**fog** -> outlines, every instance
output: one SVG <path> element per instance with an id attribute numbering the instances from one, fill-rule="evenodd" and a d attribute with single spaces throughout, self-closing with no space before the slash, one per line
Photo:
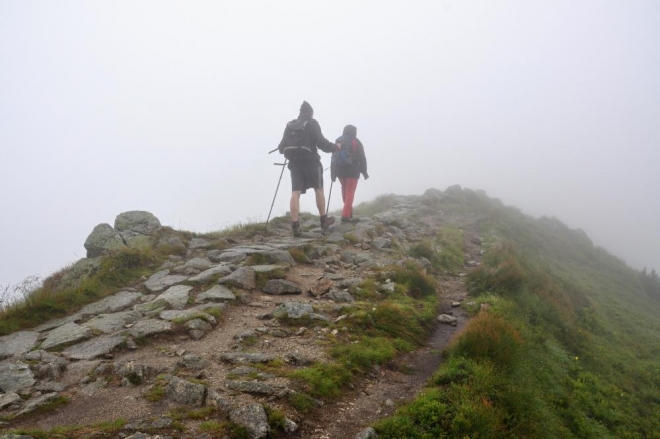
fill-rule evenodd
<path id="1" fill-rule="evenodd" d="M 296 117 L 302 100 L 310 102 L 327 139 L 334 140 L 348 123 L 356 125 L 368 158 L 370 179 L 358 184 L 356 204 L 384 193 L 419 194 L 429 187 L 444 189 L 453 183 L 483 191 L 534 216 L 553 215 L 571 227 L 584 229 L 593 241 L 638 268 L 660 268 L 660 195 L 660 3 L 656 1 L 347 1 L 94 1 L 47 1 L 5 0 L 0 3 L 0 207 L 0 285 L 13 284 L 30 275 L 44 276 L 86 255 L 83 244 L 93 227 L 129 210 L 150 210 L 166 225 L 199 232 L 213 231 L 238 222 L 265 220 L 280 173 L 279 154 L 267 155 L 279 143 L 285 123 Z M 279 215 L 287 211 L 291 179 L 286 171 L 273 213 Z M 312 194 L 301 197 L 302 210 L 316 211 Z M 330 209 L 339 209 L 341 197 L 334 190 Z"/>

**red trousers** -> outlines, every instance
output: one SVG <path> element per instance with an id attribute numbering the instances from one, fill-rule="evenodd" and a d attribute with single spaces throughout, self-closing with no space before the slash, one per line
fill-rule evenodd
<path id="1" fill-rule="evenodd" d="M 347 218 L 351 218 L 353 211 L 353 205 L 354 197 L 358 182 L 358 178 L 339 178 L 341 185 L 342 193 L 342 197 L 344 204 L 342 213 L 342 217 Z"/>

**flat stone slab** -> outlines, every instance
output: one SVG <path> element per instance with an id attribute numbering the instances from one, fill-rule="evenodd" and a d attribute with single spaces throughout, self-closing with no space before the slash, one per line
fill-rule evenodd
<path id="1" fill-rule="evenodd" d="M 159 316 L 162 320 L 171 321 L 179 319 L 186 320 L 191 319 L 195 317 L 201 318 L 212 324 L 217 324 L 216 319 L 210 314 L 206 313 L 204 308 L 195 307 L 185 310 L 169 310 L 161 312 Z"/>
<path id="2" fill-rule="evenodd" d="M 155 300 L 163 300 L 169 303 L 173 309 L 183 309 L 186 307 L 189 296 L 189 292 L 194 288 L 191 286 L 181 285 L 177 285 L 169 288 L 163 293 L 158 296 Z"/>
<path id="3" fill-rule="evenodd" d="M 0 337 L 0 360 L 14 356 L 19 356 L 31 350 L 34 346 L 39 336 L 39 332 L 29 331 L 19 331 L 6 336 Z"/>
<path id="4" fill-rule="evenodd" d="M 169 308 L 170 306 L 169 302 L 161 299 L 159 299 L 135 305 L 133 309 L 144 314 L 149 314 L 156 311 L 156 310 L 161 309 Z"/>
<path id="5" fill-rule="evenodd" d="M 87 305 L 80 310 L 77 314 L 84 315 L 91 315 L 116 313 L 125 309 L 138 302 L 142 294 L 137 292 L 121 291 L 97 302 Z"/>
<path id="6" fill-rule="evenodd" d="M 228 275 L 232 272 L 231 268 L 225 265 L 218 265 L 208 269 L 199 274 L 189 278 L 189 281 L 197 283 L 202 283 L 211 280 L 213 277 L 218 276 L 223 277 Z"/>
<path id="7" fill-rule="evenodd" d="M 67 359 L 82 360 L 90 360 L 97 357 L 102 356 L 111 352 L 123 343 L 126 339 L 126 337 L 121 335 L 115 335 L 113 336 L 102 336 L 70 347 L 64 350 L 62 353 Z"/>
<path id="8" fill-rule="evenodd" d="M 185 266 L 188 267 L 194 268 L 202 271 L 207 270 L 213 267 L 214 265 L 210 260 L 202 258 L 193 258 L 185 263 Z"/>
<path id="9" fill-rule="evenodd" d="M 152 335 L 172 331 L 172 324 L 161 320 L 153 319 L 147 319 L 139 321 L 131 328 L 130 327 L 129 333 L 134 337 L 146 337 Z"/>
<path id="10" fill-rule="evenodd" d="M 260 353 L 227 352 L 220 355 L 220 360 L 234 364 L 240 364 L 249 363 L 253 364 L 260 363 L 266 363 L 272 361 L 276 359 L 276 357 L 272 355 Z"/>
<path id="11" fill-rule="evenodd" d="M 42 344 L 40 348 L 45 350 L 55 348 L 62 345 L 73 343 L 89 338 L 93 335 L 93 331 L 89 328 L 73 323 L 68 323 L 64 325 L 52 330 Z"/>
<path id="12" fill-rule="evenodd" d="M 132 323 L 142 318 L 142 314 L 137 311 L 125 311 L 111 314 L 100 314 L 82 325 L 98 331 L 108 334 L 118 331 L 124 328 L 126 324 Z"/>
<path id="13" fill-rule="evenodd" d="M 188 276 L 178 275 L 170 275 L 168 270 L 163 270 L 152 275 L 144 284 L 146 288 L 153 292 L 161 291 L 166 288 L 180 283 L 188 279 Z"/>
<path id="14" fill-rule="evenodd" d="M 244 261 L 247 257 L 247 253 L 240 251 L 230 250 L 213 256 L 209 256 L 210 259 L 216 262 L 240 262 Z"/>
<path id="15" fill-rule="evenodd" d="M 295 283 L 287 280 L 281 279 L 271 279 L 266 282 L 263 288 L 263 292 L 273 295 L 296 294 L 302 293 L 302 289 Z"/>
<path id="16" fill-rule="evenodd" d="M 29 400 L 26 405 L 16 416 L 21 416 L 32 412 L 36 410 L 40 407 L 49 403 L 56 399 L 60 395 L 56 393 L 51 393 L 40 396 Z"/>
<path id="17" fill-rule="evenodd" d="M 202 303 L 206 301 L 231 301 L 236 300 L 236 297 L 230 289 L 222 285 L 216 285 L 204 292 L 197 295 L 196 299 L 196 303 Z"/>
<path id="18" fill-rule="evenodd" d="M 79 321 L 83 319 L 83 316 L 79 314 L 72 314 L 74 315 L 67 316 L 49 321 L 45 323 L 34 328 L 35 331 L 40 332 L 48 331 L 55 328 L 62 326 L 68 323 L 74 323 Z"/>
<path id="19" fill-rule="evenodd" d="M 0 395 L 0 410 L 2 410 L 6 407 L 17 403 L 22 401 L 22 398 L 17 394 L 13 392 L 9 392 L 9 393 L 2 395 Z"/>
<path id="20" fill-rule="evenodd" d="M 241 289 L 248 290 L 253 290 L 256 286 L 256 277 L 255 273 L 253 269 L 249 267 L 241 267 L 229 275 L 224 277 L 218 281 L 219 284 L 224 285 L 233 286 Z"/>
<path id="21" fill-rule="evenodd" d="M 254 273 L 270 273 L 274 271 L 281 270 L 283 270 L 288 271 L 289 267 L 285 265 L 277 265 L 272 264 L 268 265 L 254 265 L 250 267 L 256 272 Z"/>
<path id="22" fill-rule="evenodd" d="M 354 302 L 355 300 L 353 296 L 349 293 L 346 291 L 332 291 L 325 296 L 325 298 L 332 300 L 335 302 L 343 303 L 347 303 Z"/>
<path id="23" fill-rule="evenodd" d="M 263 395 L 274 395 L 277 391 L 274 387 L 260 381 L 247 381 L 233 380 L 229 380 L 225 382 L 225 386 L 230 390 L 246 393 L 256 394 Z"/>
<path id="24" fill-rule="evenodd" d="M 22 362 L 19 361 L 15 362 L 0 362 L 0 389 L 5 393 L 16 392 L 33 386 L 36 382 L 33 374 L 28 365 Z"/>

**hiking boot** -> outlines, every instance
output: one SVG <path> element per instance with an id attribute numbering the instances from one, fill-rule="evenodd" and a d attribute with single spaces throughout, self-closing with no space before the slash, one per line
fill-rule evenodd
<path id="1" fill-rule="evenodd" d="M 293 236 L 296 237 L 301 237 L 302 235 L 302 233 L 299 222 L 295 221 L 297 222 L 292 222 L 292 226 Z"/>
<path id="2" fill-rule="evenodd" d="M 327 216 L 327 214 L 321 217 L 321 227 L 324 231 L 325 230 L 335 222 L 335 218 L 331 216 Z"/>

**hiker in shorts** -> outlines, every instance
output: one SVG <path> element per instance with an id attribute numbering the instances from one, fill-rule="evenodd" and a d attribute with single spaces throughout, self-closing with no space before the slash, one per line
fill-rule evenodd
<path id="1" fill-rule="evenodd" d="M 333 217 L 328 217 L 325 211 L 325 199 L 323 187 L 323 169 L 318 149 L 328 153 L 332 153 L 338 150 L 341 146 L 328 141 L 323 135 L 319 124 L 313 117 L 313 110 L 310 104 L 304 100 L 301 106 L 298 118 L 291 121 L 286 126 L 282 140 L 279 145 L 279 150 L 289 161 L 288 167 L 291 173 L 292 191 L 290 203 L 293 236 L 297 237 L 301 236 L 301 230 L 299 222 L 299 202 L 301 194 L 305 194 L 307 189 L 315 189 L 316 202 L 320 217 L 321 228 L 325 230 L 336 221 Z"/>
<path id="2" fill-rule="evenodd" d="M 340 179 L 342 193 L 342 198 L 344 203 L 341 219 L 342 223 L 353 221 L 353 202 L 360 174 L 363 175 L 366 181 L 369 177 L 367 170 L 367 162 L 363 146 L 360 140 L 356 137 L 357 133 L 357 128 L 352 125 L 347 125 L 343 131 L 343 135 L 337 139 L 337 143 L 341 145 L 340 150 L 333 155 L 332 164 L 333 170 L 332 174 L 333 182 L 335 177 Z"/>

